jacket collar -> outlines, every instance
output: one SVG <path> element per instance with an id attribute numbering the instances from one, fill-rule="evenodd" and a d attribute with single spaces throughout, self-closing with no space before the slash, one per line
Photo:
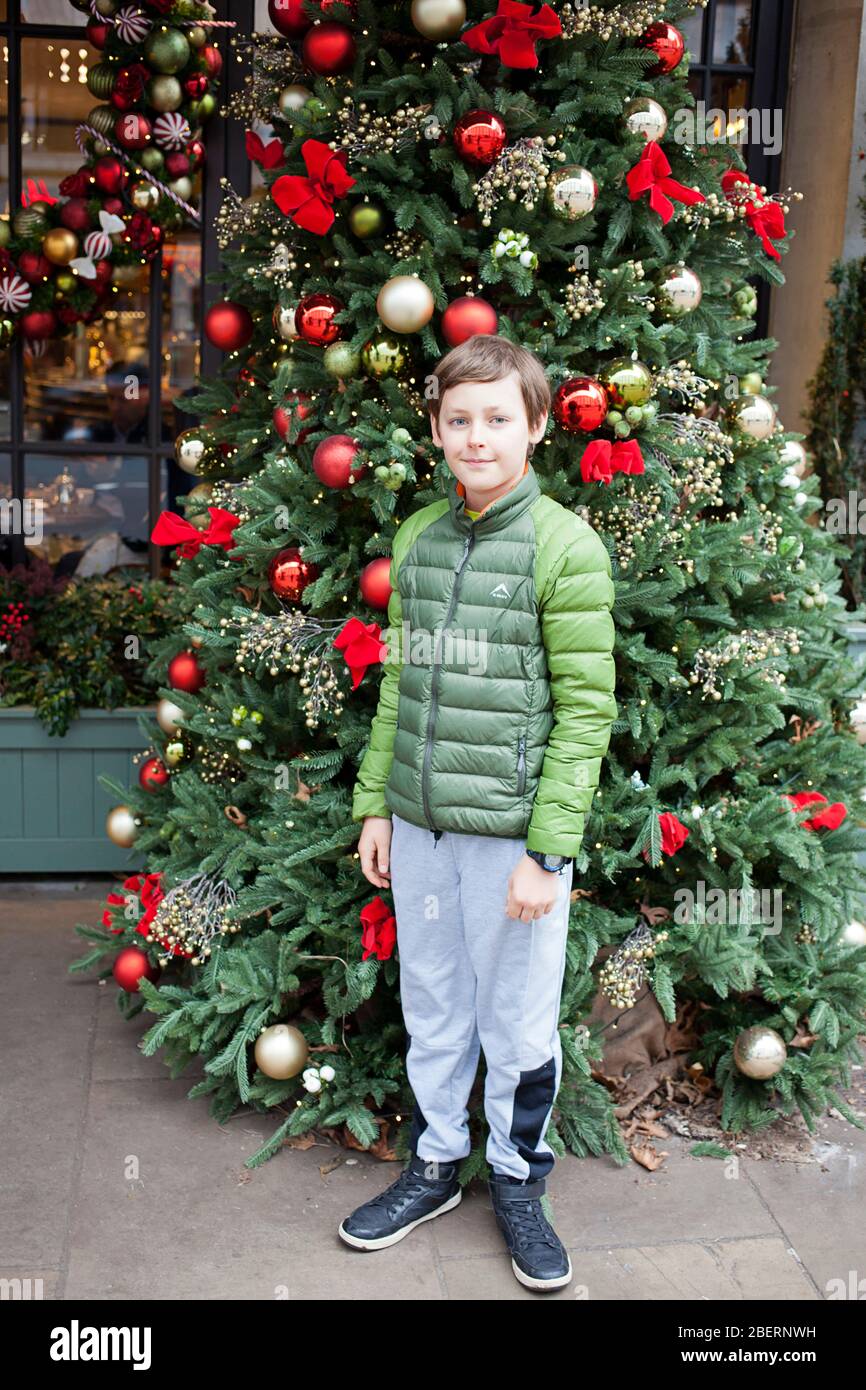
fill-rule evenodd
<path id="1" fill-rule="evenodd" d="M 457 531 L 468 532 L 473 528 L 476 533 L 487 535 L 501 530 L 531 505 L 540 494 L 540 488 L 536 474 L 527 458 L 523 473 L 516 484 L 506 493 L 487 505 L 475 521 L 465 515 L 465 490 L 463 484 L 451 472 L 447 492 L 452 521 Z"/>

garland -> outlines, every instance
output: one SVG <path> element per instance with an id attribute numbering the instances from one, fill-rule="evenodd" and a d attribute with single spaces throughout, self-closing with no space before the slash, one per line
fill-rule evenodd
<path id="1" fill-rule="evenodd" d="M 102 56 L 87 72 L 87 88 L 99 100 L 74 134 L 84 162 L 59 184 L 60 198 L 53 196 L 42 180 L 26 179 L 21 208 L 11 220 L 0 218 L 0 348 L 20 333 L 31 356 L 40 356 L 48 340 L 71 331 L 76 323 L 99 320 L 117 290 L 136 284 L 142 268 L 158 254 L 167 233 L 188 223 L 199 225 L 194 181 L 206 158 L 201 129 L 217 106 L 215 90 L 223 59 L 207 31 L 234 26 L 216 19 L 208 0 L 69 0 L 75 9 L 89 14 L 85 35 Z"/>

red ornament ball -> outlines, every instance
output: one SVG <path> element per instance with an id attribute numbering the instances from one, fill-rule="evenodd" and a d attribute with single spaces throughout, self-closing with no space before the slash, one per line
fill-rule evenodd
<path id="1" fill-rule="evenodd" d="M 361 572 L 359 583 L 362 596 L 369 606 L 382 609 L 387 609 L 392 589 L 390 582 L 390 559 L 386 557 L 378 557 L 367 564 Z"/>
<path id="2" fill-rule="evenodd" d="M 308 30 L 303 40 L 302 51 L 303 60 L 312 71 L 320 75 L 335 75 L 344 73 L 352 67 L 356 56 L 356 44 L 352 32 L 344 25 L 334 21 L 325 21 L 316 24 Z"/>
<path id="3" fill-rule="evenodd" d="M 122 199 L 115 197 L 109 197 L 104 200 L 103 207 L 106 212 L 114 215 L 119 216 L 126 210 Z"/>
<path id="4" fill-rule="evenodd" d="M 51 339 L 55 336 L 58 326 L 55 314 L 50 310 L 36 311 L 23 315 L 18 321 L 20 331 L 23 337 L 29 340 Z"/>
<path id="5" fill-rule="evenodd" d="M 173 179 L 188 175 L 190 171 L 191 165 L 189 156 L 185 153 L 181 151 L 174 151 L 169 153 L 165 157 L 165 168 L 168 175 Z"/>
<path id="6" fill-rule="evenodd" d="M 218 301 L 209 308 L 205 316 L 204 327 L 206 336 L 212 344 L 223 351 L 236 351 L 245 346 L 253 336 L 254 328 L 253 320 L 246 307 L 231 301 Z"/>
<path id="7" fill-rule="evenodd" d="M 500 114 L 481 109 L 474 109 L 462 117 L 454 127 L 453 140 L 455 149 L 462 160 L 480 167 L 487 167 L 494 163 L 505 147 L 507 140 L 507 130 Z"/>
<path id="8" fill-rule="evenodd" d="M 112 282 L 113 268 L 112 263 L 107 259 L 102 259 L 94 262 L 94 267 L 95 275 L 92 284 L 98 290 L 110 288 Z"/>
<path id="9" fill-rule="evenodd" d="M 293 413 L 300 422 L 310 413 L 310 404 L 311 398 L 305 392 L 290 392 L 284 405 L 275 407 L 273 411 L 273 423 L 281 439 L 286 440 L 288 436 L 292 420 Z M 300 432 L 296 442 L 300 445 L 309 433 L 309 429 Z"/>
<path id="10" fill-rule="evenodd" d="M 301 38 L 313 24 L 313 19 L 305 12 L 303 0 L 268 0 L 268 13 L 270 20 L 277 32 L 287 38 Z"/>
<path id="11" fill-rule="evenodd" d="M 145 952 L 135 947 L 127 947 L 120 951 L 115 960 L 112 973 L 118 985 L 129 993 L 139 992 L 141 978 L 145 978 L 153 982 L 157 980 L 161 973 L 158 966 L 151 964 Z"/>
<path id="12" fill-rule="evenodd" d="M 89 20 L 85 31 L 87 39 L 93 47 L 100 50 L 104 49 L 107 40 L 112 28 L 108 24 L 94 18 Z"/>
<path id="13" fill-rule="evenodd" d="M 319 570 L 316 565 L 303 559 L 300 549 L 296 547 L 287 547 L 274 556 L 269 565 L 268 578 L 272 592 L 279 598 L 288 602 L 299 603 L 305 588 L 319 576 Z"/>
<path id="14" fill-rule="evenodd" d="M 142 788 L 149 792 L 155 791 L 166 784 L 170 775 L 163 761 L 158 756 L 152 756 L 144 761 L 139 770 L 139 783 Z"/>
<path id="15" fill-rule="evenodd" d="M 177 654 L 168 665 L 168 683 L 174 688 L 190 693 L 196 693 L 206 682 L 206 675 L 198 663 L 195 653 L 191 651 L 186 651 Z"/>
<path id="16" fill-rule="evenodd" d="M 185 93 L 194 100 L 197 100 L 204 96 L 208 89 L 209 81 L 207 73 L 194 73 L 184 79 L 182 86 Z"/>
<path id="17" fill-rule="evenodd" d="M 463 296 L 450 303 L 442 315 L 441 328 L 443 336 L 450 347 L 455 347 L 476 334 L 496 334 L 498 326 L 498 315 L 492 305 L 482 298 L 475 296 Z"/>
<path id="18" fill-rule="evenodd" d="M 50 277 L 53 271 L 53 267 L 46 257 L 36 251 L 29 250 L 21 253 L 18 259 L 18 270 L 20 274 L 28 283 L 35 284 Z"/>
<path id="19" fill-rule="evenodd" d="M 128 180 L 128 176 L 120 159 L 113 155 L 106 155 L 97 159 L 92 167 L 92 174 L 97 188 L 102 194 L 113 195 L 120 193 Z"/>
<path id="20" fill-rule="evenodd" d="M 84 197 L 71 197 L 60 207 L 59 220 L 62 225 L 79 234 L 90 229 L 92 222 L 88 208 L 87 201 Z"/>
<path id="21" fill-rule="evenodd" d="M 685 41 L 681 32 L 674 25 L 662 20 L 650 24 L 637 41 L 637 46 L 654 51 L 659 61 L 645 71 L 645 77 L 652 77 L 669 74 L 678 66 L 685 52 Z"/>
<path id="22" fill-rule="evenodd" d="M 603 422 L 610 407 L 607 391 L 597 379 L 584 376 L 570 379 L 561 384 L 554 395 L 553 414 L 559 425 L 568 432 L 590 432 L 596 430 Z"/>
<path id="23" fill-rule="evenodd" d="M 223 64 L 222 56 L 218 48 L 211 44 L 202 47 L 200 51 L 200 56 L 205 65 L 208 75 L 212 78 L 216 78 L 221 71 Z"/>
<path id="24" fill-rule="evenodd" d="M 317 292 L 304 296 L 298 303 L 295 310 L 295 326 L 300 335 L 305 341 L 318 346 L 326 346 L 340 338 L 342 334 L 342 327 L 335 322 L 335 316 L 346 307 L 338 297 L 325 292 Z"/>
<path id="25" fill-rule="evenodd" d="M 189 161 L 191 169 L 194 171 L 198 169 L 204 164 L 206 151 L 203 142 L 199 139 L 194 139 L 187 147 L 186 151 Z"/>
<path id="26" fill-rule="evenodd" d="M 145 148 L 152 140 L 152 128 L 151 123 L 147 117 L 138 112 L 128 111 L 120 114 L 115 123 L 114 132 L 116 140 L 124 149 L 137 150 Z"/>
<path id="27" fill-rule="evenodd" d="M 358 461 L 359 446 L 357 440 L 346 434 L 337 434 L 320 441 L 314 452 L 312 462 L 313 470 L 319 480 L 328 487 L 339 489 L 347 487 L 353 481 L 362 476 L 366 469 L 366 462 L 362 459 Z"/>

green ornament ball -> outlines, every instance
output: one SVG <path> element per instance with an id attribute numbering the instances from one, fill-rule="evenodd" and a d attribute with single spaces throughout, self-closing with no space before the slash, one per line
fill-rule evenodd
<path id="1" fill-rule="evenodd" d="M 15 234 L 21 236 L 34 236 L 47 230 L 47 222 L 41 210 L 31 206 L 31 207 L 21 209 L 15 213 L 12 224 Z"/>
<path id="2" fill-rule="evenodd" d="M 152 30 L 145 42 L 143 52 L 144 59 L 160 74 L 174 74 L 186 66 L 190 58 L 190 46 L 185 34 L 181 30 L 169 27 L 163 27 Z"/>
<path id="3" fill-rule="evenodd" d="M 384 214 L 382 209 L 375 204 L 363 203 L 354 206 L 349 212 L 348 219 L 351 231 L 361 240 L 380 234 L 384 226 Z"/>
<path id="4" fill-rule="evenodd" d="M 158 177 L 164 168 L 165 160 L 163 152 L 155 146 L 150 146 L 141 151 L 138 156 L 139 163 L 146 171 Z"/>
<path id="5" fill-rule="evenodd" d="M 640 425 L 643 420 L 643 408 L 639 406 L 629 406 L 625 412 L 625 419 L 630 425 L 635 426 Z"/>
<path id="6" fill-rule="evenodd" d="M 105 62 L 100 62 L 91 67 L 87 72 L 86 83 L 88 90 L 95 96 L 101 100 L 108 98 L 113 90 L 117 66 Z"/>
<path id="7" fill-rule="evenodd" d="M 150 104 L 154 109 L 160 112 L 171 112 L 177 110 L 182 103 L 184 95 L 180 82 L 176 77 L 166 74 L 160 74 L 149 79 L 146 87 L 147 97 Z"/>
<path id="8" fill-rule="evenodd" d="M 392 433 L 391 438 L 394 443 L 407 446 L 411 445 L 412 441 L 412 436 L 406 428 L 402 427 L 396 427 Z"/>
<path id="9" fill-rule="evenodd" d="M 86 118 L 86 123 L 91 126 L 102 135 L 109 136 L 114 129 L 118 116 L 117 110 L 110 105 L 97 105 L 91 109 Z"/>
<path id="10" fill-rule="evenodd" d="M 2 217 L 0 220 L 0 247 L 4 247 L 8 245 L 11 238 L 11 229 L 8 217 Z"/>
<path id="11" fill-rule="evenodd" d="M 343 379 L 353 379 L 359 374 L 361 363 L 361 357 L 359 352 L 351 348 L 348 343 L 340 341 L 329 345 L 324 351 L 322 360 L 325 370 L 335 377 Z"/>

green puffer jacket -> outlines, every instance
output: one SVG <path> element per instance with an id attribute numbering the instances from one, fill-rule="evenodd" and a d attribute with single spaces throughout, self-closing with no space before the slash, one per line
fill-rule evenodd
<path id="1" fill-rule="evenodd" d="M 353 792 L 352 818 L 397 815 L 440 836 L 443 831 L 526 838 L 528 850 L 576 856 L 616 716 L 612 565 L 601 539 L 586 521 L 541 492 L 535 471 L 528 465 L 516 486 L 489 505 L 475 522 L 465 514 L 465 489 L 452 474 L 446 496 L 409 516 L 398 529 L 393 546 L 387 628 L 381 633 L 387 649 L 377 711 Z"/>

